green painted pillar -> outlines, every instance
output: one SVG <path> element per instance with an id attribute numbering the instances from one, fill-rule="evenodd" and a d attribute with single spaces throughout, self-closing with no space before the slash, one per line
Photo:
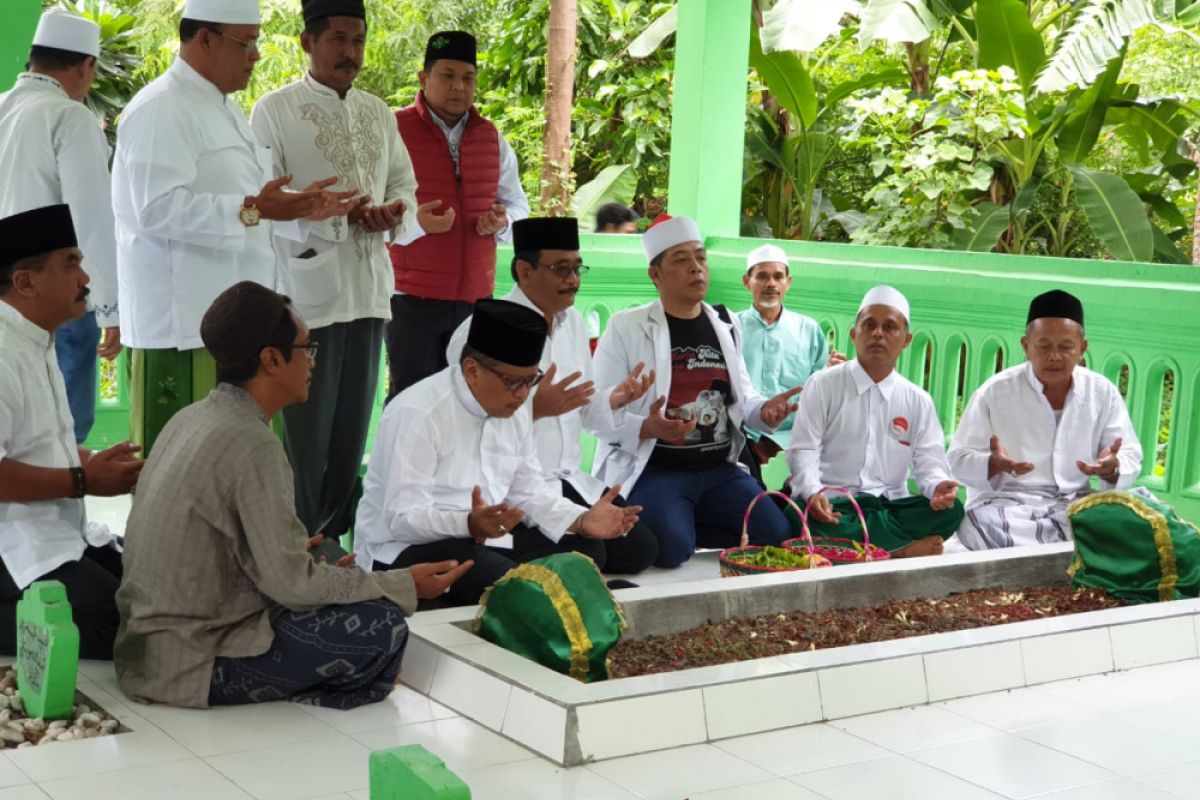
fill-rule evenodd
<path id="1" fill-rule="evenodd" d="M 750 0 L 679 0 L 670 153 L 668 213 L 695 217 L 704 236 L 739 236 L 740 226 L 751 14 Z"/>
<path id="2" fill-rule="evenodd" d="M 1 0 L 0 5 L 0 91 L 6 91 L 11 88 L 17 75 L 24 70 L 29 50 L 41 11 L 41 0 Z"/>

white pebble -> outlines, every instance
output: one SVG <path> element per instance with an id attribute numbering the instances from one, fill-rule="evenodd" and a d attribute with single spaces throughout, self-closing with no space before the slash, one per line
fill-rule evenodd
<path id="1" fill-rule="evenodd" d="M 120 725 L 119 721 L 114 719 L 108 719 L 101 722 L 100 727 L 101 731 L 106 732 L 115 732 Z"/>
<path id="2" fill-rule="evenodd" d="M 47 727 L 46 723 L 44 720 L 37 718 L 32 718 L 23 720 L 23 726 L 26 731 L 44 731 Z"/>
<path id="3" fill-rule="evenodd" d="M 55 742 L 59 738 L 54 734 L 48 733 L 41 738 L 37 744 L 39 746 Z"/>
<path id="4" fill-rule="evenodd" d="M 0 740 L 16 744 L 25 742 L 25 735 L 23 731 L 17 731 L 5 726 L 4 728 L 0 728 Z"/>
<path id="5" fill-rule="evenodd" d="M 33 743 L 27 741 L 17 745 L 17 749 L 33 747 Z"/>
<path id="6" fill-rule="evenodd" d="M 102 719 L 100 715 L 94 712 L 87 712 L 89 713 L 80 714 L 76 719 L 76 724 L 91 725 L 99 725 Z"/>
<path id="7" fill-rule="evenodd" d="M 23 701 L 19 694 L 14 694 L 10 700 L 10 707 L 17 712 L 23 712 L 24 710 Z"/>
<path id="8" fill-rule="evenodd" d="M 11 720 L 5 723 L 5 729 L 14 730 L 23 732 L 25 730 L 24 719 L 18 719 L 14 720 Z"/>
<path id="9" fill-rule="evenodd" d="M 91 712 L 92 710 L 88 705 L 84 704 L 80 704 L 76 706 L 74 712 L 76 717 Z"/>

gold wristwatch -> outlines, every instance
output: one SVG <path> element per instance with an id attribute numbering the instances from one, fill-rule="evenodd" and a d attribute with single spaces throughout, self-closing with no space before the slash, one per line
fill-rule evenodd
<path id="1" fill-rule="evenodd" d="M 252 227 L 258 225 L 262 216 L 254 203 L 255 197 L 247 196 L 244 201 L 243 207 L 239 210 L 239 218 L 245 227 Z"/>

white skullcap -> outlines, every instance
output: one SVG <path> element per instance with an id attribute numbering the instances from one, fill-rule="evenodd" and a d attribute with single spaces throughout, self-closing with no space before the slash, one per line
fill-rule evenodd
<path id="1" fill-rule="evenodd" d="M 906 321 L 911 321 L 909 303 L 903 294 L 891 286 L 881 285 L 869 290 L 864 296 L 859 308 L 859 312 L 870 306 L 877 305 L 889 306 L 899 311 L 904 317 Z"/>
<path id="2" fill-rule="evenodd" d="M 42 14 L 34 36 L 32 45 L 52 48 L 95 57 L 99 57 L 100 28 L 94 21 L 57 9 Z"/>
<path id="3" fill-rule="evenodd" d="M 779 247 L 773 244 L 765 244 L 750 252 L 747 257 L 747 273 L 751 272 L 755 266 L 764 263 L 781 263 L 788 267 L 789 263 L 786 253 Z"/>
<path id="4" fill-rule="evenodd" d="M 258 25 L 262 23 L 258 0 L 187 0 L 182 17 L 190 20 L 225 24 Z"/>
<path id="5" fill-rule="evenodd" d="M 645 254 L 648 262 L 672 247 L 684 243 L 694 241 L 699 242 L 703 241 L 696 222 L 691 218 L 679 216 L 670 218 L 651 227 L 643 234 L 642 241 Z"/>

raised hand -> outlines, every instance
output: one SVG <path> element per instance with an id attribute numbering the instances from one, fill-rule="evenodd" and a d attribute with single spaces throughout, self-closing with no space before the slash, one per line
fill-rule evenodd
<path id="1" fill-rule="evenodd" d="M 331 178 L 316 182 L 303 192 L 292 192 L 283 190 L 292 180 L 292 175 L 288 174 L 267 182 L 257 196 L 250 198 L 264 220 L 289 221 L 299 219 L 323 219 L 337 214 L 328 213 L 332 207 L 339 206 L 354 196 L 357 192 L 325 192 L 323 188 L 336 182 L 338 178 Z M 347 206 L 342 214 L 348 213 L 351 207 Z"/>
<path id="2" fill-rule="evenodd" d="M 641 398 L 654 384 L 656 376 L 654 369 L 644 376 L 640 375 L 645 367 L 644 362 L 638 362 L 633 371 L 619 384 L 613 390 L 610 396 L 610 406 L 612 410 L 617 410 Z"/>
<path id="3" fill-rule="evenodd" d="M 764 403 L 760 411 L 760 415 L 764 423 L 771 428 L 775 428 L 785 420 L 789 415 L 797 410 L 799 404 L 790 402 L 792 398 L 803 391 L 803 386 L 798 386 L 776 395 Z"/>
<path id="4" fill-rule="evenodd" d="M 477 219 L 476 232 L 482 236 L 492 235 L 506 228 L 509 223 L 506 208 L 500 204 L 493 204 L 491 210 Z"/>
<path id="5" fill-rule="evenodd" d="M 935 488 L 933 496 L 930 500 L 930 507 L 935 511 L 941 511 L 953 507 L 957 499 L 957 491 L 959 484 L 953 480 L 947 480 L 938 484 Z"/>
<path id="6" fill-rule="evenodd" d="M 1122 439 L 1118 436 L 1112 443 L 1101 449 L 1096 461 L 1092 462 L 1077 461 L 1077 468 L 1086 475 L 1099 477 L 1110 482 L 1114 482 L 1119 472 L 1119 461 L 1117 457 L 1122 444 Z"/>
<path id="7" fill-rule="evenodd" d="M 1014 476 L 1024 475 L 1032 471 L 1036 467 L 1030 462 L 1018 462 L 1011 457 L 1000 442 L 998 435 L 993 435 L 990 440 L 990 453 L 988 465 L 988 478 L 991 479 L 998 475 L 1005 473 Z"/>
<path id="8" fill-rule="evenodd" d="M 453 560 L 440 562 L 415 564 L 409 567 L 409 573 L 413 580 L 418 598 L 423 599 L 434 599 L 449 591 L 450 587 L 464 574 L 473 567 L 475 562 L 471 559 L 461 563 Z"/>
<path id="9" fill-rule="evenodd" d="M 434 200 L 419 205 L 417 209 L 417 221 L 422 230 L 427 234 L 438 234 L 447 232 L 452 228 L 455 217 L 455 210 L 451 208 L 439 215 L 432 212 L 443 204 L 441 200 Z"/>
<path id="10" fill-rule="evenodd" d="M 599 539 L 613 539 L 626 535 L 638 521 L 642 506 L 631 506 L 621 507 L 614 504 L 615 499 L 619 494 L 621 486 L 617 485 L 608 490 L 591 508 L 580 517 L 579 522 L 580 533 L 586 538 Z"/>
<path id="11" fill-rule="evenodd" d="M 558 416 L 575 410 L 588 404 L 595 393 L 594 381 L 586 381 L 574 386 L 570 385 L 580 378 L 582 373 L 578 371 L 572 373 L 558 383 L 553 383 L 557 373 L 556 364 L 552 363 L 539 383 L 533 398 L 532 414 L 534 419 Z"/>
<path id="12" fill-rule="evenodd" d="M 125 441 L 104 450 L 93 454 L 84 466 L 87 494 L 98 496 L 117 496 L 131 492 L 136 483 L 145 462 L 134 455 L 141 450 L 140 446 Z"/>
<path id="13" fill-rule="evenodd" d="M 320 201 L 319 206 L 303 218 L 309 221 L 321 221 L 338 216 L 346 216 L 366 202 L 357 190 L 335 191 L 325 191 L 331 186 L 338 182 L 339 178 L 335 176 L 313 182 L 303 191 L 316 193 Z"/>
<path id="14" fill-rule="evenodd" d="M 349 222 L 357 225 L 367 231 L 375 233 L 391 230 L 401 221 L 405 208 L 405 204 L 398 200 L 392 203 L 381 205 L 370 205 L 366 202 L 348 217 Z"/>
<path id="15" fill-rule="evenodd" d="M 812 500 L 811 507 L 810 516 L 817 521 L 835 525 L 841 517 L 841 513 L 834 511 L 830 500 L 825 495 L 819 495 Z"/>
<path id="16" fill-rule="evenodd" d="M 477 544 L 481 544 L 488 539 L 498 538 L 507 535 L 523 520 L 524 512 L 519 508 L 510 508 L 504 503 L 489 505 L 484 502 L 480 487 L 475 485 L 472 495 L 472 509 L 467 518 L 468 532 Z"/>
<path id="17" fill-rule="evenodd" d="M 666 402 L 666 398 L 660 396 L 651 407 L 649 415 L 642 423 L 639 434 L 641 439 L 655 439 L 667 441 L 678 441 L 683 439 L 696 428 L 697 423 L 695 419 L 685 421 L 667 418 L 662 411 Z"/>
<path id="18" fill-rule="evenodd" d="M 827 367 L 835 366 L 846 361 L 846 355 L 839 352 L 831 348 L 829 356 L 825 365 Z"/>

